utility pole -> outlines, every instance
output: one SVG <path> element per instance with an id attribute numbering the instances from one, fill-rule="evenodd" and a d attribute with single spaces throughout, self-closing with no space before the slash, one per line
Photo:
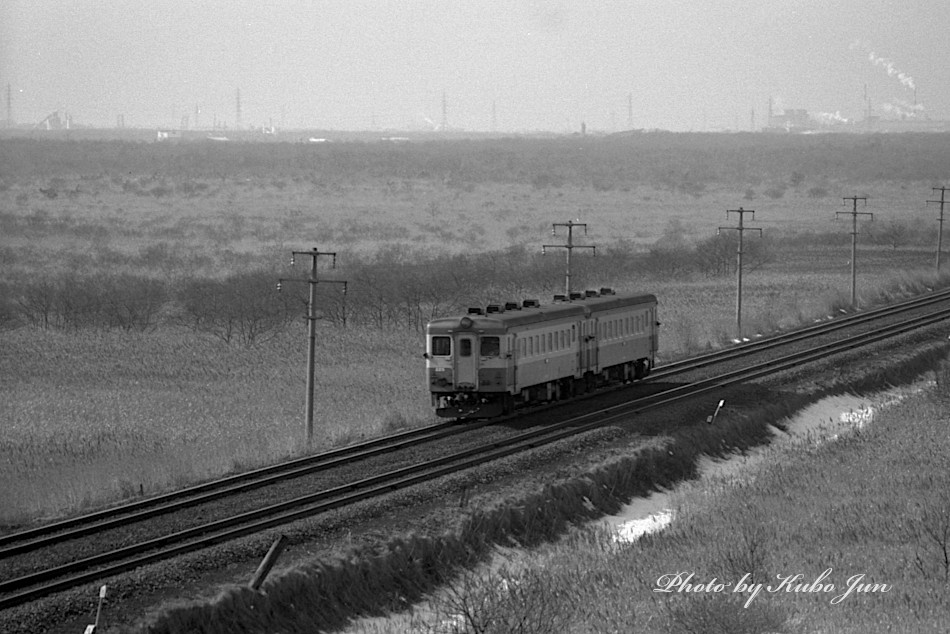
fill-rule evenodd
<path id="1" fill-rule="evenodd" d="M 321 252 L 315 247 L 310 251 L 292 251 L 291 265 L 293 266 L 297 256 L 311 257 L 311 273 L 309 278 L 280 278 L 276 290 L 281 291 L 283 282 L 287 281 L 298 282 L 305 282 L 309 284 L 308 318 L 308 332 L 309 336 L 308 351 L 307 383 L 306 402 L 306 429 L 308 446 L 312 446 L 313 434 L 313 420 L 315 377 L 315 366 L 316 314 L 316 288 L 320 281 L 317 275 L 317 264 L 320 256 L 332 256 L 332 263 L 331 268 L 336 268 L 336 252 Z M 342 284 L 344 296 L 347 288 L 347 281 L 324 280 L 324 283 L 337 284 Z"/>
<path id="2" fill-rule="evenodd" d="M 944 208 L 946 203 L 950 201 L 945 201 L 945 194 L 950 188 L 943 186 L 931 188 L 934 191 L 940 191 L 941 195 L 940 200 L 927 200 L 926 203 L 939 203 L 940 207 L 940 214 L 938 218 L 938 238 L 936 256 L 936 270 L 939 275 L 941 263 L 942 239 L 942 227 L 944 220 Z"/>
<path id="3" fill-rule="evenodd" d="M 873 219 L 873 212 L 857 212 L 857 202 L 862 199 L 866 207 L 867 202 L 867 197 L 852 196 L 843 198 L 844 204 L 848 201 L 852 201 L 852 211 L 848 212 L 836 212 L 836 218 L 842 214 L 852 215 L 852 229 L 851 233 L 852 237 L 851 262 L 851 306 L 853 309 L 857 307 L 856 298 L 856 238 L 858 234 L 857 227 L 857 217 L 860 215 L 868 215 Z"/>
<path id="4" fill-rule="evenodd" d="M 717 235 L 724 230 L 735 230 L 738 232 L 737 249 L 737 282 L 736 305 L 736 330 L 738 338 L 742 336 L 741 326 L 742 300 L 742 277 L 743 235 L 745 230 L 758 231 L 761 237 L 762 228 L 744 227 L 744 214 L 751 214 L 752 219 L 754 219 L 755 210 L 746 210 L 741 207 L 739 209 L 733 210 L 727 210 L 727 218 L 732 214 L 738 214 L 739 219 L 737 227 L 719 227 L 717 230 Z"/>
<path id="5" fill-rule="evenodd" d="M 587 234 L 587 224 L 571 221 L 564 223 L 553 223 L 552 228 L 552 236 L 557 236 L 557 227 L 566 227 L 568 232 L 566 245 L 542 245 L 542 255 L 545 255 L 548 248 L 564 248 L 567 250 L 565 284 L 565 290 L 566 298 L 570 301 L 571 291 L 571 268 L 572 252 L 574 248 L 591 249 L 596 256 L 596 246 L 575 245 L 573 242 L 573 230 L 577 227 L 583 227 L 585 235 Z"/>

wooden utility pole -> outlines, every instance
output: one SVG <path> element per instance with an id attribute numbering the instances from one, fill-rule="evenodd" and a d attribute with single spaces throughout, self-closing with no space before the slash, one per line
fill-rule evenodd
<path id="1" fill-rule="evenodd" d="M 332 256 L 332 263 L 331 268 L 336 268 L 336 252 L 321 252 L 315 247 L 310 251 L 292 251 L 291 265 L 295 264 L 296 255 L 311 257 L 311 274 L 309 278 L 282 278 L 278 281 L 277 288 L 279 292 L 284 281 L 309 283 L 308 318 L 308 332 L 309 336 L 308 347 L 307 385 L 306 400 L 306 435 L 308 447 L 312 444 L 313 436 L 313 420 L 315 377 L 315 356 L 316 322 L 318 318 L 316 312 L 316 286 L 322 281 L 318 279 L 317 272 L 318 257 L 323 256 Z M 323 283 L 342 284 L 344 294 L 346 293 L 347 281 L 324 280 Z"/>
<path id="2" fill-rule="evenodd" d="M 587 224 L 571 221 L 564 223 L 553 223 L 552 227 L 552 236 L 557 236 L 557 227 L 566 227 L 568 231 L 567 239 L 567 243 L 563 245 L 542 245 L 542 255 L 546 255 L 546 250 L 550 248 L 565 248 L 567 251 L 565 281 L 565 292 L 567 301 L 571 299 L 571 268 L 572 252 L 574 248 L 585 249 L 591 249 L 596 255 L 596 246 L 576 245 L 573 242 L 573 229 L 577 227 L 583 227 L 586 236 L 587 232 Z"/>
<path id="3" fill-rule="evenodd" d="M 940 207 L 940 214 L 938 218 L 938 236 L 936 256 L 936 270 L 939 275 L 941 263 L 942 239 L 942 227 L 944 220 L 944 208 L 946 203 L 950 201 L 945 200 L 945 195 L 949 188 L 943 186 L 931 188 L 934 191 L 940 191 L 941 195 L 940 200 L 927 200 L 927 203 L 939 203 Z"/>
<path id="4" fill-rule="evenodd" d="M 857 212 L 857 201 L 863 200 L 866 207 L 867 201 L 867 197 L 852 196 L 843 198 L 844 204 L 848 201 L 852 201 L 852 211 L 848 212 L 836 212 L 836 218 L 842 214 L 851 215 L 852 219 L 852 229 L 851 233 L 852 237 L 851 262 L 851 305 L 852 309 L 857 308 L 856 295 L 856 238 L 858 234 L 857 227 L 857 217 L 860 215 L 868 215 L 873 219 L 873 212 Z"/>
<path id="5" fill-rule="evenodd" d="M 754 210 L 746 210 L 741 207 L 739 209 L 733 210 L 727 210 L 727 218 L 732 214 L 738 214 L 739 218 L 737 227 L 718 227 L 717 234 L 724 230 L 735 230 L 738 232 L 737 251 L 737 282 L 736 305 L 736 330 L 738 338 L 742 336 L 741 325 L 742 303 L 742 277 L 743 235 L 745 230 L 758 231 L 761 236 L 762 228 L 744 227 L 744 214 L 751 214 L 754 220 Z"/>

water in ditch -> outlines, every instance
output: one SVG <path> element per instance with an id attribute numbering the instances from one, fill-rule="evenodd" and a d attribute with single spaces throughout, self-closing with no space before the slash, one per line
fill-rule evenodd
<path id="1" fill-rule="evenodd" d="M 762 460 L 767 453 L 783 443 L 807 441 L 816 443 L 832 442 L 842 434 L 871 423 L 876 412 L 926 388 L 925 383 L 896 388 L 866 396 L 847 394 L 832 396 L 819 400 L 785 421 L 785 431 L 772 427 L 775 438 L 770 446 L 756 448 L 730 458 L 717 460 L 703 458 L 699 464 L 700 479 L 725 478 Z M 635 541 L 642 535 L 662 530 L 673 521 L 671 492 L 656 492 L 645 498 L 635 498 L 616 514 L 597 520 L 607 525 L 618 541 L 627 542 Z"/>

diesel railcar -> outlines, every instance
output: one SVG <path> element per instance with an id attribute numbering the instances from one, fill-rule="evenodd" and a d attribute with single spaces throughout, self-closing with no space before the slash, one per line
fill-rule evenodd
<path id="1" fill-rule="evenodd" d="M 433 405 L 438 416 L 450 418 L 487 418 L 509 413 L 519 406 L 567 398 L 607 383 L 632 381 L 646 376 L 653 367 L 658 343 L 657 298 L 650 294 L 619 294 L 608 288 L 556 297 L 554 303 L 543 305 L 537 300 L 491 305 L 486 308 L 470 308 L 465 315 L 436 319 L 428 323 L 426 334 L 426 374 Z"/>

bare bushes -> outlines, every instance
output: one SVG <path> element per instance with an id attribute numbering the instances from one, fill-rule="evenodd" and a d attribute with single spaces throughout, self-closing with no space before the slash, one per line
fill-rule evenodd
<path id="1" fill-rule="evenodd" d="M 266 271 L 232 275 L 224 280 L 197 279 L 186 282 L 178 295 L 181 311 L 178 318 L 180 322 L 199 332 L 207 333 L 227 343 L 236 342 L 246 345 L 253 345 L 274 336 L 296 316 L 306 315 L 305 307 L 301 307 L 292 296 L 277 293 L 275 289 L 277 275 Z"/>
<path id="2" fill-rule="evenodd" d="M 163 281 L 127 274 L 106 277 L 88 277 L 68 275 L 18 285 L 12 293 L 15 298 L 12 303 L 20 321 L 35 327 L 68 329 L 90 327 L 97 327 L 144 331 L 154 328 L 159 322 L 161 312 L 169 297 L 168 289 Z"/>
<path id="3" fill-rule="evenodd" d="M 565 624 L 562 615 L 570 613 L 574 607 L 572 599 L 578 596 L 564 578 L 547 574 L 535 567 L 520 571 L 501 570 L 483 575 L 466 572 L 449 585 L 447 591 L 436 600 L 437 611 L 442 614 L 442 625 L 447 627 L 442 631 L 453 631 L 477 634 L 544 634 L 557 631 Z"/>

